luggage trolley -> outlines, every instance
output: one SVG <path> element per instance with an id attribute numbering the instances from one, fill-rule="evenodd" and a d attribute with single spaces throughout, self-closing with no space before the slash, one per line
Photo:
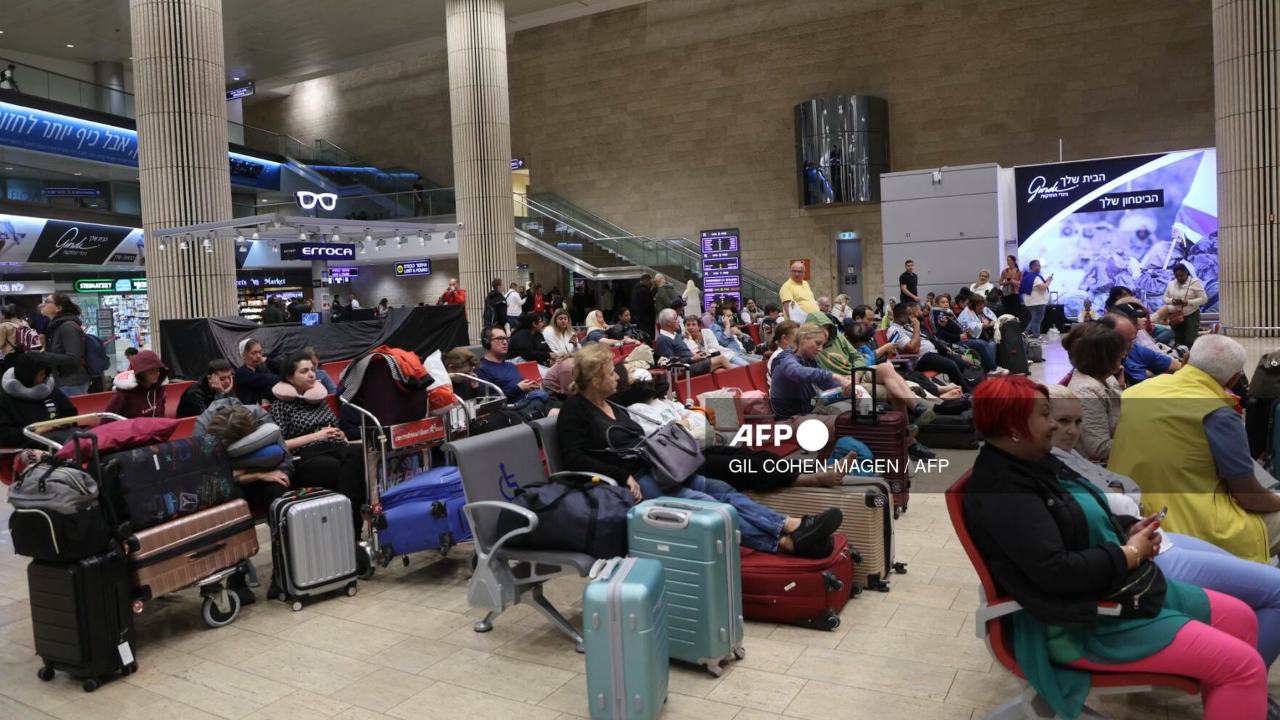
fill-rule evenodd
<path id="1" fill-rule="evenodd" d="M 201 618 L 211 628 L 223 627 L 237 619 L 241 609 L 240 599 L 236 593 L 228 591 L 227 580 L 240 573 L 245 576 L 247 585 L 254 586 L 258 584 L 256 571 L 250 560 L 246 559 L 230 567 L 220 569 L 183 587 L 198 587 L 202 600 Z M 55 453 L 62 449 L 63 445 L 43 434 L 51 431 L 78 425 L 85 421 L 98 420 L 125 421 L 124 417 L 113 413 L 97 412 L 39 422 L 24 427 L 23 434 L 28 438 L 45 446 Z M 143 613 L 146 600 L 138 588 L 134 588 L 132 610 L 135 615 Z M 126 556 L 138 550 L 136 543 L 130 536 L 121 537 Z M 101 467 L 95 456 L 92 466 L 95 472 Z M 111 503 L 109 498 L 103 498 L 103 502 Z M 100 493 L 102 487 L 99 477 Z"/>

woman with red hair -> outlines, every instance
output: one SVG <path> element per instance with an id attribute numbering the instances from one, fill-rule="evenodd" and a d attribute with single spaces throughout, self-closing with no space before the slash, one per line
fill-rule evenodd
<path id="1" fill-rule="evenodd" d="M 1170 673 L 1195 678 L 1201 683 L 1205 719 L 1268 717 L 1266 668 L 1256 650 L 1257 620 L 1249 606 L 1232 597 L 1164 578 L 1152 560 L 1160 548 L 1156 515 L 1138 520 L 1113 516 L 1101 491 L 1050 454 L 1056 423 L 1051 414 L 1047 388 L 1020 375 L 989 378 L 972 393 L 974 427 L 985 437 L 965 493 L 965 517 L 975 543 L 1002 590 L 1012 596 L 1026 610 L 1011 616 L 1016 659 L 1029 682 L 1057 713 L 1070 719 L 1079 716 L 1090 688 L 1090 674 L 1080 670 Z M 1118 603 L 1121 615 L 1098 615 L 1099 602 Z"/>

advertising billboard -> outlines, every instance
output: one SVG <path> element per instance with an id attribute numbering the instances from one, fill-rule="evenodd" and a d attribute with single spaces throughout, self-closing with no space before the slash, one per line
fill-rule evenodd
<path id="1" fill-rule="evenodd" d="M 1043 276 L 1055 276 L 1051 287 L 1071 318 L 1078 314 L 1085 298 L 1092 299 L 1095 310 L 1101 310 L 1112 287 L 1127 287 L 1153 311 L 1163 305 L 1163 292 L 1179 262 L 1204 284 L 1209 300 L 1202 310 L 1216 312 L 1218 303 L 1218 234 L 1215 150 L 1211 148 L 1146 155 L 1015 167 L 1019 265 L 1025 270 L 1032 259 L 1041 261 Z"/>

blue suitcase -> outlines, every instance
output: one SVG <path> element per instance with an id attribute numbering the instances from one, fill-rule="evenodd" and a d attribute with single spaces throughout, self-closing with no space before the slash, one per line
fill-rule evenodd
<path id="1" fill-rule="evenodd" d="M 456 544 L 471 539 L 472 533 L 461 507 L 466 503 L 460 472 L 455 466 L 442 466 L 425 471 L 385 491 L 379 499 L 382 510 L 378 533 L 379 544 L 388 549 L 388 556 L 403 555 L 429 549 L 447 550 Z"/>
<path id="2" fill-rule="evenodd" d="M 584 640 L 587 671 L 587 686 L 591 718 L 605 720 L 652 720 L 658 717 L 667 696 L 669 676 L 668 619 L 663 565 L 654 559 L 616 558 L 597 562 L 592 581 L 585 586 L 583 598 Z"/>
<path id="3" fill-rule="evenodd" d="M 642 502 L 628 512 L 629 556 L 661 560 L 665 570 L 668 610 L 670 658 L 704 666 L 716 676 L 721 675 L 725 662 L 746 656 L 742 645 L 743 625 L 738 519 L 736 510 L 730 505 L 713 502 L 661 498 Z"/>

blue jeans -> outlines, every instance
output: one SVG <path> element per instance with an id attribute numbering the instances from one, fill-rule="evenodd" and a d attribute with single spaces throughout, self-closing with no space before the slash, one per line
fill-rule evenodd
<path id="1" fill-rule="evenodd" d="M 64 395 L 68 397 L 87 394 L 89 384 L 87 381 L 86 383 L 70 385 L 61 385 L 57 387 Z"/>
<path id="2" fill-rule="evenodd" d="M 997 368 L 995 344 L 994 342 L 974 338 L 963 342 L 965 346 L 975 351 L 979 356 L 984 371 L 991 372 Z"/>
<path id="3" fill-rule="evenodd" d="M 741 354 L 735 354 L 730 359 L 731 366 L 738 367 L 744 367 L 750 365 L 752 361 Z"/>
<path id="4" fill-rule="evenodd" d="M 732 505 L 738 512 L 743 545 L 754 550 L 776 554 L 786 516 L 751 500 L 723 481 L 709 479 L 701 475 L 693 475 L 682 485 L 667 492 L 661 491 L 651 472 L 645 471 L 634 476 L 645 499 L 664 497 L 720 502 Z"/>
<path id="5" fill-rule="evenodd" d="M 1266 665 L 1270 666 L 1280 654 L 1280 569 L 1261 563 L 1240 559 L 1227 551 L 1200 539 L 1182 534 L 1166 533 L 1167 538 L 1174 543 L 1169 550 L 1157 556 L 1155 561 L 1168 578 L 1196 585 L 1230 595 L 1246 603 L 1255 611 L 1258 621 L 1258 651 Z"/>
<path id="6" fill-rule="evenodd" d="M 1039 338 L 1041 335 L 1041 328 L 1047 307 L 1044 303 L 1039 305 L 1027 305 L 1030 315 L 1029 326 L 1027 330 L 1028 334 L 1032 337 Z"/>

